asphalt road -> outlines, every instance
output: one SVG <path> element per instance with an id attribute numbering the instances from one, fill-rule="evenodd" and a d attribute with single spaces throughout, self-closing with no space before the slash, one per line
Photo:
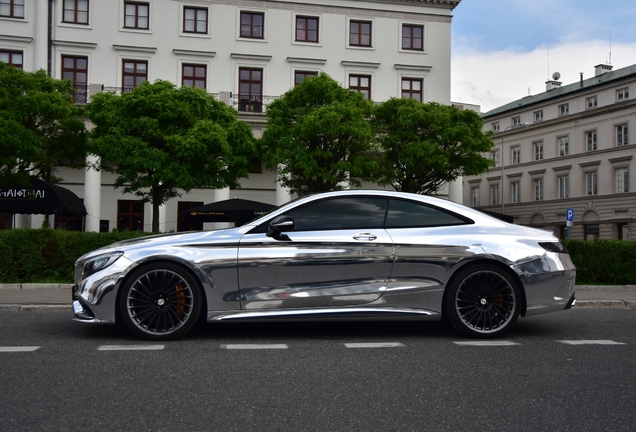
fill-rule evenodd
<path id="1" fill-rule="evenodd" d="M 93 326 L 70 321 L 69 310 L 0 310 L 0 429 L 4 431 L 148 430 L 193 431 L 361 431 L 416 430 L 453 431 L 634 431 L 636 414 L 636 310 L 576 309 L 520 320 L 514 330 L 495 346 L 472 346 L 439 323 L 221 324 L 203 326 L 185 340 L 157 344 L 137 340 L 115 326 Z"/>

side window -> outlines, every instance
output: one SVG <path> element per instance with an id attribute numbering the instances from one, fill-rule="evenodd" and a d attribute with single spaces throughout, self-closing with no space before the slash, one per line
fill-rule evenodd
<path id="1" fill-rule="evenodd" d="M 390 201 L 385 228 L 425 227 L 457 225 L 470 223 L 470 221 L 462 217 L 446 211 L 420 203 L 411 201 L 392 199 Z"/>
<path id="2" fill-rule="evenodd" d="M 347 229 L 360 229 L 383 228 L 386 211 L 387 199 L 372 197 L 344 197 L 323 200 L 305 205 L 285 213 L 294 219 L 295 227 L 294 231 L 334 230 Z"/>

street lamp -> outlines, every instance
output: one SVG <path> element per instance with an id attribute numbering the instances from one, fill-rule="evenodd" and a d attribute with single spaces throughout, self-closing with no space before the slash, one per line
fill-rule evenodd
<path id="1" fill-rule="evenodd" d="M 501 169 L 502 167 L 501 174 L 501 213 L 504 214 L 504 195 L 505 173 L 504 142 L 504 136 L 505 132 L 509 130 L 518 128 L 522 128 L 529 125 L 531 123 L 527 122 L 522 124 L 509 126 L 505 128 L 502 132 L 501 139 Z"/>

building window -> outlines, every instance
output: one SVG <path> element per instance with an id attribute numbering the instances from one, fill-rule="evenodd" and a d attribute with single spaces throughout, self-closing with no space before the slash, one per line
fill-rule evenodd
<path id="1" fill-rule="evenodd" d="M 599 239 L 599 235 L 600 231 L 599 226 L 598 224 L 592 224 L 590 225 L 586 225 L 584 226 L 584 230 L 585 240 L 595 240 Z"/>
<path id="2" fill-rule="evenodd" d="M 403 78 L 402 83 L 401 97 L 414 99 L 421 102 L 423 99 L 422 89 L 423 79 Z"/>
<path id="3" fill-rule="evenodd" d="M 622 193 L 629 192 L 629 181 L 628 168 L 620 168 L 616 169 L 616 189 L 617 193 Z"/>
<path id="4" fill-rule="evenodd" d="M 124 91 L 129 91 L 135 88 L 148 79 L 148 61 L 124 60 L 123 63 L 122 86 Z"/>
<path id="5" fill-rule="evenodd" d="M 560 176 L 558 177 L 559 189 L 559 198 L 561 199 L 568 198 L 569 196 L 569 176 L 567 175 L 565 176 Z"/>
<path id="6" fill-rule="evenodd" d="M 294 86 L 296 86 L 300 84 L 305 79 L 309 77 L 313 77 L 317 75 L 317 72 L 309 71 L 295 71 Z"/>
<path id="7" fill-rule="evenodd" d="M 543 158 L 543 141 L 539 141 L 534 143 L 534 159 L 535 161 L 542 160 Z"/>
<path id="8" fill-rule="evenodd" d="M 627 223 L 619 223 L 615 226 L 617 226 L 617 231 L 618 239 L 621 240 L 628 240 L 629 238 L 629 224 Z"/>
<path id="9" fill-rule="evenodd" d="M 24 18 L 24 8 L 25 0 L 0 0 L 0 16 L 4 17 L 17 18 Z"/>
<path id="10" fill-rule="evenodd" d="M 183 32 L 188 33 L 207 34 L 208 18 L 208 9 L 204 8 L 184 7 L 183 22 Z"/>
<path id="11" fill-rule="evenodd" d="M 495 205 L 499 204 L 499 185 L 492 185 L 490 186 L 491 200 L 491 205 Z"/>
<path id="12" fill-rule="evenodd" d="M 616 92 L 616 100 L 619 101 L 625 100 L 629 98 L 629 88 L 625 87 L 627 88 L 618 89 Z"/>
<path id="13" fill-rule="evenodd" d="M 402 49 L 408 50 L 412 50 L 423 51 L 423 35 L 424 27 L 420 25 L 402 25 Z"/>
<path id="14" fill-rule="evenodd" d="M 88 0 L 64 0 L 63 9 L 64 7 L 63 16 L 63 22 L 67 23 L 82 24 L 88 24 Z"/>
<path id="15" fill-rule="evenodd" d="M 622 124 L 617 126 L 616 127 L 616 146 L 622 146 L 627 145 L 629 144 L 628 133 L 628 125 L 626 124 Z"/>
<path id="16" fill-rule="evenodd" d="M 86 103 L 88 90 L 87 85 L 87 74 L 88 58 L 86 57 L 62 56 L 62 79 L 66 79 L 72 82 L 74 91 L 73 96 L 73 101 L 77 103 Z"/>
<path id="17" fill-rule="evenodd" d="M 598 172 L 590 172 L 586 173 L 586 195 L 589 196 L 594 196 L 598 194 L 597 173 Z"/>
<path id="18" fill-rule="evenodd" d="M 513 166 L 515 164 L 519 164 L 520 162 L 520 147 L 518 146 L 516 146 L 511 148 L 512 154 L 511 153 L 512 162 Z"/>
<path id="19" fill-rule="evenodd" d="M 500 126 L 499 122 L 495 122 L 491 124 L 491 128 L 493 132 L 499 132 L 500 130 Z"/>
<path id="20" fill-rule="evenodd" d="M 596 151 L 597 149 L 597 131 L 596 130 L 587 132 L 586 133 L 587 151 Z"/>
<path id="21" fill-rule="evenodd" d="M 315 17 L 310 17 L 296 16 L 296 24 L 295 41 L 302 42 L 319 43 L 319 18 Z"/>
<path id="22" fill-rule="evenodd" d="M 543 179 L 538 179 L 534 180 L 534 200 L 537 201 L 542 201 L 544 196 L 543 193 Z"/>
<path id="23" fill-rule="evenodd" d="M 534 121 L 537 122 L 543 121 L 543 110 L 539 110 L 534 112 Z"/>
<path id="24" fill-rule="evenodd" d="M 478 187 L 476 187 L 471 189 L 471 193 L 472 203 L 473 207 L 478 207 L 480 204 L 480 188 Z"/>
<path id="25" fill-rule="evenodd" d="M 596 95 L 591 97 L 586 98 L 586 106 L 588 109 L 597 107 L 598 105 L 598 99 Z"/>
<path id="26" fill-rule="evenodd" d="M 182 64 L 182 86 L 188 86 L 206 89 L 207 77 L 207 66 L 203 65 L 187 64 Z"/>
<path id="27" fill-rule="evenodd" d="M 244 112 L 262 112 L 262 96 L 263 70 L 255 68 L 239 68 L 239 111 Z"/>
<path id="28" fill-rule="evenodd" d="M 371 97 L 371 76 L 363 75 L 350 75 L 349 80 L 349 88 L 353 90 L 357 91 L 363 95 L 365 99 L 369 100 Z"/>
<path id="29" fill-rule="evenodd" d="M 511 185 L 511 199 L 512 203 L 519 203 L 520 201 L 520 183 L 518 182 L 512 182 Z"/>
<path id="30" fill-rule="evenodd" d="M 514 127 L 520 126 L 521 125 L 521 121 L 520 116 L 516 116 L 518 117 L 513 117 L 511 120 L 511 125 Z"/>
<path id="31" fill-rule="evenodd" d="M 559 104 L 558 110 L 559 108 L 559 116 L 561 116 L 569 114 L 569 103 L 564 104 L 560 105 Z"/>
<path id="32" fill-rule="evenodd" d="M 149 3 L 145 3 L 125 2 L 125 19 L 124 26 L 125 28 L 144 29 L 149 29 Z"/>
<path id="33" fill-rule="evenodd" d="M 491 153 L 491 159 L 492 159 L 494 163 L 494 167 L 498 167 L 500 166 L 499 161 L 500 163 L 499 152 L 498 150 Z"/>
<path id="34" fill-rule="evenodd" d="M 2 50 L 0 53 L 0 60 L 8 65 L 21 69 L 23 69 L 23 53 L 20 51 L 6 51 Z"/>
<path id="35" fill-rule="evenodd" d="M 118 211 L 117 218 L 118 222 L 117 231 L 143 231 L 144 211 L 144 204 L 142 201 L 124 200 L 118 200 Z"/>
<path id="36" fill-rule="evenodd" d="M 264 39 L 264 13 L 248 12 L 241 12 L 240 17 L 241 24 L 240 27 L 240 37 L 245 38 L 260 39 Z"/>
<path id="37" fill-rule="evenodd" d="M 368 47 L 372 46 L 371 32 L 372 26 L 372 22 L 360 21 L 355 21 L 351 20 L 350 23 L 350 30 L 349 45 L 353 46 Z"/>
<path id="38" fill-rule="evenodd" d="M 567 136 L 558 138 L 559 156 L 567 156 L 569 153 L 569 140 Z"/>

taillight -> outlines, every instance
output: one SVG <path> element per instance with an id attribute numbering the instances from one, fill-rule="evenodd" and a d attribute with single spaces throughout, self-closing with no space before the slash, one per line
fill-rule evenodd
<path id="1" fill-rule="evenodd" d="M 567 249 L 564 247 L 562 243 L 558 242 L 539 242 L 539 245 L 547 251 L 557 253 L 568 253 Z"/>

